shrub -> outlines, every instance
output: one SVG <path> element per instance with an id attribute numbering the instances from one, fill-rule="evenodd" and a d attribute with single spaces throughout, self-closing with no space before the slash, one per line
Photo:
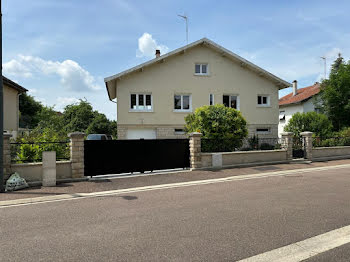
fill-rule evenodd
<path id="1" fill-rule="evenodd" d="M 315 112 L 299 113 L 299 112 L 294 114 L 286 126 L 285 125 L 284 131 L 289 132 L 293 132 L 295 137 L 299 137 L 301 132 L 308 131 L 313 132 L 315 136 L 319 137 L 324 138 L 331 136 L 333 127 L 331 122 L 326 115 L 320 114 Z"/>
<path id="2" fill-rule="evenodd" d="M 271 144 L 267 143 L 262 143 L 260 146 L 260 150 L 271 150 L 275 149 L 275 146 Z"/>
<path id="3" fill-rule="evenodd" d="M 215 105 L 213 106 L 203 106 L 196 109 L 194 113 L 190 114 L 185 117 L 186 124 L 185 128 L 187 133 L 200 131 L 202 133 L 203 143 L 202 141 L 203 151 L 208 150 L 214 152 L 232 151 L 242 146 L 243 140 L 248 134 L 247 125 L 246 121 L 238 110 L 220 105 Z"/>

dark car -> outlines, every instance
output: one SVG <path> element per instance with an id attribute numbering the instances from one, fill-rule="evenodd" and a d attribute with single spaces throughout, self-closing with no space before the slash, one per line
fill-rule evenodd
<path id="1" fill-rule="evenodd" d="M 110 140 L 106 134 L 90 134 L 87 136 L 87 140 Z"/>

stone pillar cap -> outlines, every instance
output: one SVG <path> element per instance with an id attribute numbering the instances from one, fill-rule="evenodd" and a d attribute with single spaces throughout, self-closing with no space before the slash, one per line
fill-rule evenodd
<path id="1" fill-rule="evenodd" d="M 3 136 L 5 138 L 11 138 L 12 136 L 12 134 L 8 133 L 4 133 Z"/>
<path id="2" fill-rule="evenodd" d="M 203 134 L 199 132 L 193 132 L 189 134 L 191 135 L 189 136 L 200 136 Z"/>
<path id="3" fill-rule="evenodd" d="M 81 132 L 71 132 L 73 133 L 69 133 L 68 136 L 69 137 L 71 138 L 76 137 L 81 137 L 85 136 L 85 133 Z"/>
<path id="4" fill-rule="evenodd" d="M 313 132 L 305 131 L 306 132 L 301 132 L 300 135 L 305 136 L 312 136 Z"/>

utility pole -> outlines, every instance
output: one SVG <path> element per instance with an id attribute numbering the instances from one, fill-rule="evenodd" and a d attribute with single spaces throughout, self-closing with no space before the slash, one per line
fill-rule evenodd
<path id="1" fill-rule="evenodd" d="M 183 15 L 178 15 L 178 16 L 183 18 L 185 20 L 186 24 L 186 42 L 188 45 L 188 18 L 185 14 Z"/>
<path id="2" fill-rule="evenodd" d="M 4 175 L 3 156 L 3 151 L 4 153 L 3 144 L 3 136 L 4 122 L 3 101 L 3 86 L 2 65 L 2 1 L 0 0 L 0 60 L 1 64 L 0 69 L 0 193 L 1 193 L 5 191 L 4 184 Z"/>
<path id="3" fill-rule="evenodd" d="M 327 77 L 327 68 L 326 70 L 327 67 L 326 62 L 326 58 L 327 57 L 323 56 L 320 58 L 324 60 L 324 77 L 325 81 Z"/>

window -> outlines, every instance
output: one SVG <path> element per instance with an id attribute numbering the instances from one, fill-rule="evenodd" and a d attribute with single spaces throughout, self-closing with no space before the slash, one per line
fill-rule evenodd
<path id="1" fill-rule="evenodd" d="M 268 128 L 257 128 L 256 131 L 257 134 L 269 134 L 270 133 L 270 129 Z"/>
<path id="2" fill-rule="evenodd" d="M 174 95 L 174 110 L 177 111 L 190 111 L 191 109 L 191 96 L 189 95 Z"/>
<path id="3" fill-rule="evenodd" d="M 209 96 L 209 105 L 214 105 L 214 96 L 215 95 L 211 94 Z"/>
<path id="4" fill-rule="evenodd" d="M 239 110 L 239 100 L 237 95 L 223 95 L 223 104 L 227 107 L 229 107 L 234 108 Z"/>
<path id="5" fill-rule="evenodd" d="M 279 120 L 281 121 L 285 120 L 285 111 L 280 111 L 279 114 Z"/>
<path id="6" fill-rule="evenodd" d="M 198 75 L 208 75 L 208 64 L 195 64 L 195 74 Z"/>
<path id="7" fill-rule="evenodd" d="M 174 132 L 176 135 L 184 135 L 185 134 L 185 130 L 183 129 L 175 129 Z"/>
<path id="8" fill-rule="evenodd" d="M 258 95 L 257 98 L 257 102 L 258 106 L 270 106 L 270 97 L 267 95 Z"/>
<path id="9" fill-rule="evenodd" d="M 131 94 L 130 97 L 130 110 L 133 111 L 152 111 L 152 95 L 150 94 Z"/>

